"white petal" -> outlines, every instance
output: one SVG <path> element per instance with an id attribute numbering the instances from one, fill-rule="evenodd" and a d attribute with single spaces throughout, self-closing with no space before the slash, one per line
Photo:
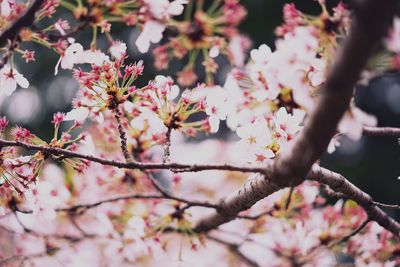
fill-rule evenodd
<path id="1" fill-rule="evenodd" d="M 209 55 L 211 58 L 215 58 L 219 55 L 220 51 L 219 46 L 214 46 L 210 49 L 209 54 Z"/>
<path id="2" fill-rule="evenodd" d="M 65 56 L 61 58 L 61 68 L 66 69 L 72 69 L 74 65 L 76 60 L 74 56 Z M 58 72 L 58 67 L 57 70 Z"/>
<path id="3" fill-rule="evenodd" d="M 22 87 L 23 88 L 28 88 L 29 86 L 29 82 L 23 75 L 19 73 L 15 73 L 15 79 L 18 85 Z"/>
<path id="4" fill-rule="evenodd" d="M 86 63 L 93 64 L 99 66 L 101 66 L 105 61 L 109 61 L 109 57 L 103 53 L 97 50 L 95 51 L 89 50 L 85 50 L 87 51 L 82 52 L 81 56 L 77 57 L 76 59 L 76 63 Z"/>
<path id="5" fill-rule="evenodd" d="M 150 41 L 148 36 L 146 34 L 148 33 L 142 32 L 138 37 L 135 43 L 140 53 L 146 53 L 148 50 L 150 46 Z"/>
<path id="6" fill-rule="evenodd" d="M 3 0 L 1 4 L 1 15 L 5 17 L 8 17 L 10 15 L 12 10 L 11 9 L 10 2 L 7 0 Z"/>
<path id="7" fill-rule="evenodd" d="M 58 70 L 61 62 L 62 61 L 62 57 L 60 57 L 55 67 L 55 70 L 54 75 L 57 75 L 58 74 Z"/>
<path id="8" fill-rule="evenodd" d="M 162 38 L 162 34 L 164 31 L 166 27 L 165 25 L 158 22 L 153 21 L 155 22 L 150 21 L 151 25 L 150 40 L 152 43 L 156 43 L 160 42 Z"/>
<path id="9" fill-rule="evenodd" d="M 16 90 L 17 85 L 15 80 L 10 78 L 6 78 L 5 80 L 4 78 L 2 85 L 2 89 L 4 90 L 4 94 L 9 96 L 10 95 Z"/>
<path id="10" fill-rule="evenodd" d="M 210 116 L 209 119 L 210 126 L 211 130 L 210 128 L 211 133 L 215 133 L 218 132 L 219 128 L 219 124 L 220 122 L 218 117 L 216 116 Z"/>
<path id="11" fill-rule="evenodd" d="M 177 85 L 173 85 L 172 87 L 171 85 L 171 89 L 170 91 L 167 95 L 167 100 L 172 100 L 176 98 L 179 94 L 180 91 L 178 86 Z"/>
<path id="12" fill-rule="evenodd" d="M 71 121 L 73 120 L 81 122 L 85 120 L 88 116 L 89 115 L 89 111 L 88 109 L 83 107 L 78 107 L 80 108 L 73 109 L 65 115 L 64 120 L 67 121 Z"/>
<path id="13" fill-rule="evenodd" d="M 182 13 L 184 9 L 183 4 L 185 4 L 189 1 L 185 0 L 178 0 L 171 2 L 168 8 L 168 14 L 176 16 L 182 14 Z"/>

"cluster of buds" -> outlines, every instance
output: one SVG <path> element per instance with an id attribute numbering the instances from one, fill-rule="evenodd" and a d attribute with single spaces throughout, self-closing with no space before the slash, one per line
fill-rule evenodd
<path id="1" fill-rule="evenodd" d="M 190 86 L 198 80 L 196 65 L 198 58 L 202 58 L 202 64 L 206 77 L 206 81 L 208 85 L 213 85 L 213 76 L 219 67 L 215 59 L 218 55 L 222 54 L 228 57 L 233 65 L 243 65 L 244 54 L 250 47 L 250 41 L 238 32 L 237 27 L 240 22 L 244 19 L 247 13 L 243 6 L 240 5 L 237 0 L 226 0 L 221 3 L 221 1 L 215 1 L 207 10 L 203 10 L 203 1 L 191 1 L 188 5 L 183 21 L 175 21 L 173 25 L 177 32 L 177 35 L 169 38 L 165 44 L 159 46 L 153 50 L 156 68 L 160 70 L 167 69 L 171 60 L 175 58 L 181 60 L 187 57 L 187 62 L 182 71 L 178 72 L 178 83 L 184 86 Z M 196 11 L 191 13 L 192 8 Z"/>
<path id="2" fill-rule="evenodd" d="M 88 162 L 84 160 L 72 159 L 49 154 L 43 151 L 38 151 L 32 155 L 23 156 L 15 147 L 3 147 L 0 151 L 1 164 L 0 168 L 1 176 L 1 186 L 18 193 L 21 197 L 26 189 L 28 189 L 30 184 L 37 181 L 39 173 L 43 166 L 46 159 L 51 158 L 61 161 L 81 173 L 87 166 Z M 71 132 L 82 126 L 79 122 L 75 121 L 67 130 L 59 134 L 60 124 L 67 120 L 63 113 L 59 112 L 53 115 L 54 133 L 54 138 L 48 143 L 37 136 L 24 127 L 16 126 L 9 131 L 15 141 L 37 146 L 48 147 L 56 149 L 67 149 L 73 152 L 78 147 L 78 143 L 85 139 L 86 134 L 82 133 L 73 138 Z M 3 116 L 0 120 L 0 126 L 1 136 L 5 138 L 6 128 L 9 122 Z M 9 195 L 15 197 L 11 192 Z"/>
<path id="3" fill-rule="evenodd" d="M 108 109 L 113 109 L 120 104 L 124 103 L 129 97 L 144 89 L 145 88 L 136 88 L 133 84 L 136 79 L 143 73 L 144 68 L 142 60 L 134 64 L 124 65 L 124 56 L 114 61 L 106 61 L 101 65 L 92 65 L 90 71 L 86 72 L 79 69 L 74 69 L 74 76 L 80 85 L 79 97 L 74 100 L 74 109 L 72 113 L 76 120 L 83 121 L 90 113 L 96 117 L 101 121 L 103 121 L 102 112 Z"/>
<path id="4" fill-rule="evenodd" d="M 158 75 L 143 88 L 135 91 L 131 101 L 126 101 L 124 105 L 127 117 L 130 122 L 128 130 L 132 138 L 139 142 L 142 149 L 147 149 L 155 145 L 164 144 L 168 135 L 173 130 L 181 132 L 189 136 L 194 136 L 201 131 L 207 133 L 211 131 L 210 122 L 210 116 L 207 112 L 206 96 L 198 91 L 210 92 L 213 90 L 201 87 L 191 90 L 186 90 L 180 94 L 180 90 L 171 77 L 167 77 Z"/>
<path id="5" fill-rule="evenodd" d="M 284 21 L 283 25 L 277 27 L 275 32 L 277 36 L 283 37 L 286 34 L 294 32 L 297 27 L 313 27 L 315 36 L 318 37 L 320 49 L 320 55 L 325 59 L 329 61 L 331 60 L 338 43 L 337 40 L 344 36 L 348 30 L 350 23 L 350 13 L 343 2 L 339 2 L 337 6 L 333 8 L 333 12 L 331 14 L 326 6 L 325 1 L 318 1 L 321 7 L 321 13 L 316 16 L 305 14 L 296 8 L 294 3 L 288 3 L 283 6 L 283 13 Z"/>
<path id="6" fill-rule="evenodd" d="M 2 147 L 0 150 L 0 185 L 2 193 L 6 196 L 7 201 L 18 196 L 22 196 L 24 191 L 28 189 L 29 184 L 36 182 L 39 171 L 44 161 L 44 155 L 40 152 L 27 156 L 21 156 L 15 147 Z M 16 141 L 43 144 L 40 138 L 37 137 L 28 130 L 18 126 L 11 129 L 11 134 Z M 6 136 L 8 121 L 4 116 L 0 120 L 0 130 L 2 139 Z M 16 196 L 13 192 L 17 192 Z"/>
<path id="7" fill-rule="evenodd" d="M 166 127 L 181 131 L 192 136 L 199 131 L 207 131 L 207 119 L 203 119 L 199 121 L 187 121 L 189 117 L 197 113 L 205 112 L 205 106 L 204 101 L 196 99 L 191 91 L 187 90 L 183 92 L 176 104 L 174 101 L 178 96 L 180 92 L 179 88 L 170 77 L 161 76 L 157 76 L 154 81 L 151 81 L 147 87 L 147 90 L 141 92 L 136 95 L 139 97 L 139 109 L 143 112 L 152 111 L 160 118 Z"/>

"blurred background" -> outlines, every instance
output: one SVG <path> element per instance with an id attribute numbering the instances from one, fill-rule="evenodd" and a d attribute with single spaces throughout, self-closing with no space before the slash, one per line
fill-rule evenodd
<path id="1" fill-rule="evenodd" d="M 17 58 L 17 64 L 21 73 L 29 79 L 31 86 L 27 89 L 18 89 L 12 96 L 0 99 L 0 114 L 8 117 L 12 123 L 27 127 L 39 136 L 49 140 L 53 132 L 51 122 L 53 113 L 60 111 L 68 112 L 71 108 L 71 101 L 77 91 L 78 87 L 68 71 L 63 71 L 54 77 L 54 69 L 59 56 L 45 48 L 35 47 L 37 57 L 35 62 L 26 64 Z M 396 138 L 385 137 L 364 137 L 357 142 L 342 137 L 340 148 L 333 155 L 325 155 L 322 160 L 322 165 L 341 173 L 355 184 L 374 197 L 377 201 L 394 204 L 400 204 L 400 146 Z M 274 48 L 274 30 L 282 21 L 282 6 L 288 2 L 294 2 L 298 9 L 309 14 L 319 14 L 320 10 L 319 5 L 313 0 L 302 1 L 258 0 L 241 0 L 242 4 L 247 8 L 249 15 L 241 26 L 241 31 L 250 37 L 255 48 L 264 43 Z M 385 126 L 400 127 L 400 76 L 392 74 L 375 79 L 367 86 L 357 88 L 355 99 L 358 106 L 367 112 L 375 115 L 378 119 L 379 126 Z M 153 58 L 151 54 L 140 54 L 134 44 L 139 32 L 136 28 L 132 27 L 127 28 L 122 25 L 112 25 L 113 36 L 126 42 L 128 46 L 128 52 L 132 61 L 143 59 L 145 63 L 145 75 L 139 79 L 139 83 L 145 84 L 157 74 L 172 75 L 179 65 L 172 65 L 168 72 L 157 72 L 152 65 Z M 227 62 L 221 59 L 221 65 L 216 82 L 222 84 L 229 69 Z M 92 32 L 86 31 L 76 36 L 77 41 L 81 43 L 88 49 Z M 225 127 L 217 136 L 209 136 L 213 138 L 227 138 L 228 132 Z M 98 46 L 106 51 L 107 43 L 106 38 L 100 38 Z M 389 214 L 400 219 L 400 211 L 396 215 L 394 210 L 388 210 Z M 327 1 L 328 6 L 335 6 L 339 1 Z M 28 49 L 33 47 L 23 46 Z"/>

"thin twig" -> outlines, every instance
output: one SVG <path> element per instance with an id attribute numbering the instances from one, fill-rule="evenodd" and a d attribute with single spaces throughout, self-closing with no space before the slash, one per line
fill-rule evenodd
<path id="1" fill-rule="evenodd" d="M 346 242 L 354 236 L 356 235 L 364 229 L 370 221 L 370 219 L 366 219 L 363 223 L 350 233 L 339 240 L 330 245 L 329 246 L 329 247 L 333 247 L 342 243 Z"/>
<path id="2" fill-rule="evenodd" d="M 127 147 L 127 140 L 126 133 L 122 124 L 122 114 L 120 110 L 116 100 L 114 99 L 113 98 L 114 104 L 114 108 L 113 109 L 115 118 L 117 122 L 120 139 L 121 147 L 124 157 L 127 163 L 131 161 L 131 157 Z"/>
<path id="3" fill-rule="evenodd" d="M 262 217 L 267 215 L 270 216 L 271 216 L 273 212 L 276 209 L 273 209 L 263 212 L 260 213 L 255 215 L 238 215 L 237 218 L 242 219 L 253 220 L 257 220 Z"/>
<path id="4" fill-rule="evenodd" d="M 371 196 L 364 192 L 356 186 L 354 185 L 343 176 L 342 175 L 314 164 L 311 171 L 307 174 L 308 179 L 320 182 L 327 185 L 334 190 L 343 194 L 357 203 L 365 210 L 370 220 L 375 221 L 384 228 L 392 233 L 395 237 L 400 238 L 400 224 L 380 209 L 374 202 Z"/>
<path id="5" fill-rule="evenodd" d="M 172 200 L 188 204 L 185 209 L 196 206 L 196 207 L 200 207 L 218 209 L 218 205 L 205 201 L 200 201 L 187 199 L 182 197 L 177 197 L 167 192 L 163 195 L 156 195 L 134 194 L 114 197 L 102 200 L 92 203 L 82 204 L 78 204 L 67 207 L 59 208 L 54 209 L 57 212 L 67 212 L 71 214 L 76 214 L 81 215 L 89 209 L 102 205 L 102 204 L 115 202 L 123 200 L 142 199 L 165 199 Z M 21 210 L 15 206 L 15 211 L 27 214 L 30 214 L 34 211 L 30 210 Z M 156 189 L 159 190 L 164 190 L 162 189 Z"/>
<path id="6" fill-rule="evenodd" d="M 291 202 L 294 189 L 294 186 L 291 186 L 290 189 L 288 197 L 285 204 L 285 210 L 288 210 L 289 207 Z"/>
<path id="7" fill-rule="evenodd" d="M 328 186 L 324 184 L 322 185 L 321 186 L 321 191 L 328 196 L 333 198 L 342 199 L 348 199 L 348 196 L 344 195 L 343 193 L 337 192 L 333 190 Z"/>
<path id="8" fill-rule="evenodd" d="M 256 167 L 246 167 L 223 164 L 207 164 L 203 165 L 191 164 L 169 163 L 144 163 L 135 161 L 125 162 L 104 159 L 89 155 L 82 154 L 68 150 L 54 147 L 48 147 L 30 144 L 18 141 L 0 140 L 0 146 L 6 147 L 7 146 L 21 147 L 35 151 L 41 151 L 50 155 L 61 156 L 64 158 L 74 158 L 83 159 L 109 166 L 113 166 L 119 168 L 131 169 L 148 170 L 164 169 L 165 170 L 179 170 L 187 172 L 194 172 L 210 170 L 233 171 L 248 173 L 264 173 L 266 168 Z"/>
<path id="9" fill-rule="evenodd" d="M 61 212 L 67 212 L 76 213 L 80 214 L 87 210 L 98 206 L 107 203 L 115 202 L 123 200 L 140 199 L 160 199 L 165 198 L 165 197 L 158 195 L 151 195 L 137 194 L 133 194 L 131 195 L 119 196 L 106 199 L 95 202 L 94 203 L 82 204 L 73 205 L 69 207 L 55 209 L 56 211 Z"/>
<path id="10" fill-rule="evenodd" d="M 165 144 L 164 143 L 164 148 L 163 163 L 165 163 L 169 162 L 170 152 L 171 140 L 171 136 L 172 128 L 170 124 L 167 128 Z"/>
<path id="11" fill-rule="evenodd" d="M 372 127 L 364 126 L 363 129 L 363 134 L 369 136 L 383 136 L 400 137 L 400 128 L 388 127 Z"/>
<path id="12" fill-rule="evenodd" d="M 393 209 L 400 209 L 400 205 L 388 204 L 375 201 L 373 201 L 373 204 L 380 207 L 384 208 Z"/>
<path id="13" fill-rule="evenodd" d="M 216 237 L 215 236 L 207 235 L 207 238 L 213 241 L 221 244 L 225 246 L 243 262 L 247 265 L 253 267 L 259 267 L 260 265 L 258 263 L 247 256 L 240 250 L 240 245 L 242 244 L 237 244 L 231 243 Z"/>

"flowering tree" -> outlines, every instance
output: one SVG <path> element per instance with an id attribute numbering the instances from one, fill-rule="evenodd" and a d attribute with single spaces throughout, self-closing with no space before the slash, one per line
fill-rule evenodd
<path id="1" fill-rule="evenodd" d="M 398 205 L 379 203 L 339 174 L 319 166 L 318 160 L 325 151 L 333 152 L 344 135 L 356 140 L 363 135 L 400 137 L 400 128 L 376 128 L 376 119 L 360 110 L 351 102 L 356 83 L 367 83 L 371 78 L 400 68 L 400 19 L 394 17 L 395 1 L 358 0 L 349 7 L 341 3 L 331 10 L 320 0 L 321 12 L 318 16 L 305 15 L 292 4 L 283 6 L 284 23 L 276 29 L 276 48 L 273 52 L 266 44 L 250 51 L 251 42 L 236 28 L 246 16 L 246 9 L 236 0 L 213 1 L 191 0 L 102 0 L 38 0 L 26 1 L 2 0 L 0 6 L 1 48 L 0 94 L 11 95 L 18 87 L 29 88 L 29 82 L 24 76 L 24 65 L 16 66 L 15 57 L 22 57 L 28 64 L 37 57 L 34 50 L 24 50 L 25 44 L 36 43 L 59 55 L 53 75 L 61 71 L 71 73 L 79 89 L 68 113 L 57 112 L 53 117 L 54 136 L 48 141 L 17 125 L 10 125 L 6 117 L 0 118 L 0 221 L 1 233 L 0 266 L 210 266 L 336 266 L 350 259 L 356 266 L 400 266 L 400 224 L 380 209 L 399 209 Z M 162 70 L 180 60 L 184 65 L 174 77 L 156 76 L 140 88 L 137 84 L 145 69 L 142 61 L 130 62 L 125 41 L 113 39 L 113 24 L 139 28 L 141 32 L 135 43 L 140 52 L 153 52 L 155 68 Z M 214 84 L 214 76 L 218 69 L 217 57 L 226 57 L 232 66 L 223 85 Z M 89 47 L 85 47 L 73 36 L 89 28 L 94 33 Z M 218 130 L 222 120 L 232 132 L 227 140 L 211 138 Z M 109 42 L 108 51 L 100 51 L 96 42 L 102 34 Z M 57 18 L 68 12 L 68 19 Z"/>

